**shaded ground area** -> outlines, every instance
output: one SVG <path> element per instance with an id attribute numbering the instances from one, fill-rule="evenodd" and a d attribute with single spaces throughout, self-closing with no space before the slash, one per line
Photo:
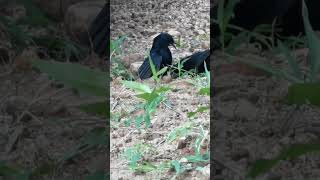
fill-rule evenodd
<path id="1" fill-rule="evenodd" d="M 177 179 L 209 179 L 209 171 L 210 167 L 207 162 L 201 163 L 191 163 L 180 161 L 182 158 L 195 154 L 194 149 L 195 141 L 201 131 L 201 126 L 206 133 L 205 140 L 202 145 L 203 151 L 208 150 L 209 141 L 209 112 L 198 113 L 192 118 L 188 118 L 188 112 L 196 111 L 201 106 L 209 106 L 209 97 L 204 95 L 199 95 L 199 89 L 206 84 L 207 78 L 202 76 L 192 77 L 188 76 L 178 79 L 171 80 L 169 77 L 162 80 L 158 87 L 163 87 L 168 86 L 172 89 L 165 94 L 165 99 L 151 116 L 151 128 L 145 128 L 143 124 L 140 131 L 135 124 L 137 116 L 146 113 L 138 108 L 142 101 L 134 95 L 138 94 L 132 90 L 125 87 L 120 81 L 121 77 L 114 76 L 111 86 L 111 111 L 112 115 L 111 128 L 111 179 L 168 179 L 176 176 Z M 153 38 L 160 32 L 164 31 L 169 33 L 174 36 L 175 41 L 181 44 L 177 50 L 171 49 L 174 61 L 191 54 L 196 51 L 209 48 L 209 1 L 204 0 L 190 1 L 148 1 L 147 0 L 126 2 L 122 1 L 111 1 L 111 38 L 116 40 L 119 36 L 128 35 L 122 46 L 123 53 L 120 59 L 126 66 L 133 75 L 136 71 L 135 67 L 139 67 L 147 50 L 151 48 Z M 131 149 L 138 144 L 142 144 L 152 148 L 152 150 L 144 152 L 142 158 L 139 162 L 146 161 L 157 167 L 146 173 L 139 173 L 129 168 L 129 165 L 132 160 L 126 156 L 126 150 Z M 190 164 L 191 170 L 178 173 L 173 168 L 159 168 L 168 161 L 169 165 L 173 160 L 179 161 L 184 166 Z M 190 131 L 186 137 L 183 135 L 177 137 L 175 141 L 171 142 L 166 141 L 170 133 L 174 132 L 178 128 L 184 127 L 189 127 Z M 152 80 L 148 80 L 142 83 L 144 83 L 151 87 L 157 86 Z M 204 168 L 202 171 L 194 169 L 199 166 Z"/>
<path id="2" fill-rule="evenodd" d="M 212 110 L 214 115 L 213 120 L 214 127 L 210 130 L 214 135 L 214 142 L 215 148 L 213 154 L 215 173 L 211 176 L 215 179 L 243 179 L 258 159 L 274 159 L 282 152 L 292 144 L 301 144 L 314 143 L 318 142 L 320 129 L 319 124 L 319 116 L 320 112 L 319 108 L 311 105 L 296 106 L 284 104 L 284 100 L 287 93 L 287 89 L 290 84 L 288 81 L 267 75 L 261 71 L 254 70 L 240 63 L 231 64 L 228 60 L 242 57 L 257 63 L 269 63 L 276 67 L 289 68 L 285 57 L 266 52 L 261 57 L 261 53 L 251 48 L 241 48 L 236 54 L 236 58 L 228 58 L 224 56 L 219 52 L 214 52 L 214 82 L 216 89 Z M 319 154 L 315 153 L 309 153 L 293 160 L 282 160 L 269 171 L 256 179 L 310 179 L 314 180 L 319 178 Z M 300 49 L 293 52 L 298 58 L 301 65 L 305 62 L 307 53 L 306 49 Z"/>
<path id="3" fill-rule="evenodd" d="M 0 38 L 1 36 L 0 47 L 1 51 L 0 56 L 0 145 L 0 175 L 25 176 L 26 180 L 28 175 L 32 171 L 32 179 L 83 179 L 98 170 L 105 169 L 106 153 L 104 147 L 94 146 L 85 150 L 83 140 L 91 130 L 105 130 L 105 118 L 83 113 L 76 106 L 84 102 L 93 102 L 98 99 L 89 96 L 85 96 L 74 90 L 58 82 L 54 81 L 44 74 L 32 68 L 31 61 L 35 59 L 50 59 L 58 61 L 64 61 L 69 60 L 65 53 L 64 42 L 69 42 L 69 47 L 74 43 L 64 30 L 64 22 L 60 21 L 43 27 L 28 24 L 29 21 L 19 24 L 14 24 L 25 18 L 29 20 L 22 5 L 13 3 L 7 7 L 1 7 Z M 103 66 L 98 58 L 88 54 L 89 47 L 81 46 L 86 51 L 80 56 L 80 63 L 95 68 Z M 33 42 L 29 42 L 29 34 L 33 35 L 47 37 L 43 46 Z M 36 19 L 32 19 L 32 23 L 41 23 L 37 20 L 44 18 L 39 13 Z M 6 26 L 2 18 L 8 18 L 12 26 Z M 70 60 L 75 60 L 74 52 L 70 52 Z M 49 45 L 52 38 L 58 42 Z M 80 52 L 78 44 L 74 51 Z M 36 7 L 33 11 L 40 12 Z M 10 14 L 11 11 L 16 13 Z M 13 169 L 6 169 L 8 167 Z M 32 5 L 28 6 L 37 7 Z"/>

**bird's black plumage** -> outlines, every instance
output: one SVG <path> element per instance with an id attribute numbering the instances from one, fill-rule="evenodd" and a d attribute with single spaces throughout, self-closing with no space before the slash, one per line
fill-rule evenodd
<path id="1" fill-rule="evenodd" d="M 150 51 L 150 56 L 154 65 L 155 65 L 156 70 L 158 71 L 164 67 L 168 66 L 172 64 L 172 56 L 171 52 L 169 48 L 170 45 L 174 46 L 174 40 L 173 38 L 170 34 L 162 32 L 158 36 L 154 38 L 152 47 Z M 152 76 L 152 72 L 149 60 L 149 57 L 147 57 L 139 68 L 138 73 L 140 79 L 146 79 L 151 77 Z"/>
<path id="2" fill-rule="evenodd" d="M 107 3 L 95 18 L 91 24 L 89 28 L 89 33 L 92 43 L 94 52 L 98 54 L 101 57 L 107 55 L 108 49 L 109 38 L 109 34 L 110 30 L 109 31 L 110 13 L 108 7 L 109 7 Z"/>
<path id="3" fill-rule="evenodd" d="M 208 49 L 209 50 L 200 51 L 195 53 L 180 60 L 180 63 L 182 63 L 182 67 L 181 69 L 185 71 L 196 70 L 197 73 L 201 73 L 205 72 L 205 64 L 206 66 L 208 71 L 210 71 L 210 50 Z M 175 78 L 179 70 L 177 69 L 176 68 L 173 72 L 173 75 Z M 174 67 L 177 68 L 179 64 L 175 64 Z"/>

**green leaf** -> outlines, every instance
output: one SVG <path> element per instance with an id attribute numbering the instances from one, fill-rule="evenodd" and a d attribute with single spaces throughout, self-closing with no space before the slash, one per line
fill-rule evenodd
<path id="1" fill-rule="evenodd" d="M 320 106 L 320 83 L 302 83 L 298 84 L 292 84 L 288 89 L 288 94 L 286 98 L 288 104 L 297 104 L 299 105 L 304 104 L 309 102 L 310 103 L 317 106 Z"/>
<path id="2" fill-rule="evenodd" d="M 30 180 L 31 174 L 32 172 L 27 170 L 22 173 L 17 175 L 16 176 L 16 180 Z"/>
<path id="3" fill-rule="evenodd" d="M 15 46 L 13 47 L 19 48 L 20 51 L 22 49 L 29 45 L 32 41 L 32 38 L 30 34 L 23 29 L 22 28 L 22 27 L 16 24 L 11 20 L 7 18 L 4 16 L 0 16 L 0 23 L 4 25 L 5 30 L 8 34 L 10 39 L 10 42 Z"/>
<path id="4" fill-rule="evenodd" d="M 272 167 L 276 165 L 279 162 L 276 160 L 268 160 L 260 159 L 262 160 L 257 160 L 253 165 L 248 174 L 248 177 L 253 178 L 255 178 L 261 174 L 262 174 L 269 171 Z"/>
<path id="5" fill-rule="evenodd" d="M 106 128 L 94 128 L 88 133 L 87 133 L 83 139 L 83 141 L 85 144 L 92 145 L 106 145 L 108 144 L 108 140 L 106 130 Z"/>
<path id="6" fill-rule="evenodd" d="M 132 89 L 139 93 L 151 93 L 152 91 L 149 86 L 144 84 L 132 81 L 121 81 L 122 83 L 123 84 L 128 88 Z"/>
<path id="7" fill-rule="evenodd" d="M 20 170 L 10 167 L 6 165 L 5 164 L 4 162 L 0 162 L 0 176 L 10 176 L 15 175 L 20 173 Z"/>
<path id="8" fill-rule="evenodd" d="M 309 76 L 310 81 L 313 82 L 316 80 L 316 76 L 318 75 L 320 64 L 320 40 L 316 34 L 313 30 L 309 20 L 308 10 L 306 6 L 305 1 L 303 0 L 302 3 L 303 1 L 302 13 L 305 30 L 307 39 L 307 44 L 309 49 L 309 53 L 308 60 L 310 64 L 311 67 L 310 68 L 311 70 Z"/>
<path id="9" fill-rule="evenodd" d="M 206 95 L 210 96 L 210 88 L 208 87 L 204 87 L 206 88 L 201 88 L 200 91 L 201 96 L 202 95 Z"/>
<path id="10" fill-rule="evenodd" d="M 131 168 L 132 169 L 137 172 L 144 173 L 152 171 L 157 169 L 157 166 L 154 165 L 148 162 L 145 162 L 144 160 L 143 164 L 140 164 Z"/>
<path id="11" fill-rule="evenodd" d="M 166 92 L 172 89 L 170 87 L 162 86 L 154 90 L 154 92 L 159 94 L 162 93 Z"/>
<path id="12" fill-rule="evenodd" d="M 146 127 L 149 128 L 151 124 L 151 119 L 150 112 L 149 108 L 146 112 L 144 119 L 145 123 L 146 123 Z"/>
<path id="13" fill-rule="evenodd" d="M 141 125 L 144 119 L 143 116 L 140 116 L 136 118 L 135 121 L 136 128 L 139 129 L 141 128 Z"/>
<path id="14" fill-rule="evenodd" d="M 207 85 L 206 86 L 209 90 L 209 97 L 210 95 L 210 91 L 211 79 L 210 72 L 208 71 L 206 62 L 204 60 L 204 66 L 205 64 L 204 68 L 205 66 L 205 74 L 207 78 Z M 209 65 L 210 67 L 210 64 Z"/>
<path id="15" fill-rule="evenodd" d="M 157 71 L 154 64 L 150 55 L 150 54 L 149 52 L 148 57 L 149 63 L 152 71 L 153 77 L 153 78 L 157 79 Z"/>
<path id="16" fill-rule="evenodd" d="M 166 141 L 171 142 L 181 137 L 184 137 L 189 134 L 191 130 L 193 125 L 191 124 L 193 123 L 187 123 L 182 126 L 183 127 L 178 127 L 174 129 L 174 130 L 170 132 L 168 136 Z"/>
<path id="17" fill-rule="evenodd" d="M 285 46 L 284 45 L 280 40 L 278 40 L 278 44 L 280 49 L 285 55 L 288 60 L 289 65 L 291 68 L 293 72 L 293 74 L 297 79 L 301 79 L 303 82 L 303 75 L 299 65 L 297 62 L 297 59 L 290 53 L 289 49 Z"/>
<path id="18" fill-rule="evenodd" d="M 204 155 L 199 154 L 199 155 L 194 156 L 190 156 L 184 157 L 190 162 L 196 163 L 199 162 L 209 162 L 209 158 Z"/>
<path id="19" fill-rule="evenodd" d="M 150 103 L 151 102 L 159 96 L 157 93 L 151 92 L 153 93 L 145 93 L 137 95 L 135 95 L 139 98 L 143 99 L 148 103 Z"/>
<path id="20" fill-rule="evenodd" d="M 220 40 L 222 43 L 223 48 L 224 50 L 225 34 L 226 30 L 230 20 L 233 15 L 233 10 L 235 6 L 241 0 L 231 0 L 227 1 L 226 7 L 225 4 L 225 0 L 220 0 L 218 6 L 217 18 L 219 27 L 221 33 Z"/>
<path id="21" fill-rule="evenodd" d="M 100 102 L 89 104 L 83 104 L 77 107 L 79 108 L 83 111 L 88 113 L 91 114 L 92 114 L 104 117 L 109 117 L 110 112 L 109 109 L 109 103 L 108 103 L 106 101 Z"/>
<path id="22" fill-rule="evenodd" d="M 157 72 L 157 76 L 160 76 L 167 71 L 168 67 L 165 67 L 163 68 Z"/>
<path id="23" fill-rule="evenodd" d="M 107 176 L 106 176 L 104 171 L 103 170 L 99 170 L 91 174 L 86 177 L 85 176 L 85 180 L 107 180 Z"/>
<path id="24" fill-rule="evenodd" d="M 66 161 L 73 158 L 73 157 L 86 151 L 97 146 L 102 145 L 107 145 L 108 143 L 108 137 L 105 128 L 94 128 L 81 139 L 82 143 L 80 144 L 70 152 L 68 152 L 59 160 L 62 161 Z"/>
<path id="25" fill-rule="evenodd" d="M 27 16 L 20 20 L 19 23 L 22 23 L 34 26 L 46 26 L 52 23 L 50 19 L 46 17 L 46 16 L 43 10 L 37 7 L 32 0 L 19 0 L 20 3 L 23 4 L 26 9 Z"/>
<path id="26" fill-rule="evenodd" d="M 172 159 L 171 164 L 174 168 L 177 173 L 179 174 L 180 173 L 182 169 L 181 170 L 181 165 L 179 161 L 175 160 L 173 160 Z"/>
<path id="27" fill-rule="evenodd" d="M 116 40 L 110 40 L 110 49 L 111 51 L 109 52 L 113 52 L 120 53 L 120 48 L 124 41 L 127 37 L 128 36 L 121 36 Z"/>
<path id="28" fill-rule="evenodd" d="M 32 171 L 32 175 L 30 176 L 35 177 L 39 177 L 45 175 L 47 175 L 53 172 L 54 172 L 54 171 L 57 166 L 56 164 L 50 163 L 52 164 L 45 163 L 40 166 L 36 168 Z"/>
<path id="29" fill-rule="evenodd" d="M 233 37 L 231 41 L 229 43 L 227 49 L 226 47 L 226 52 L 233 54 L 231 53 L 233 53 L 235 49 L 245 42 L 248 42 L 248 38 L 249 36 L 248 32 L 244 31 L 242 32 L 240 32 L 237 36 Z"/>
<path id="30" fill-rule="evenodd" d="M 189 119 L 190 118 L 194 116 L 198 113 L 201 113 L 206 111 L 210 108 L 206 106 L 202 106 L 200 107 L 194 112 L 188 112 L 187 114 Z"/>
<path id="31" fill-rule="evenodd" d="M 107 89 L 108 77 L 106 73 L 96 70 L 91 69 L 87 67 L 80 65 L 81 64 L 64 63 L 52 61 L 37 60 L 33 60 L 32 65 L 41 71 L 41 72 L 46 73 L 54 79 L 60 81 L 66 85 L 76 89 L 80 91 L 88 93 L 93 95 L 105 97 L 108 93 Z"/>
<path id="32" fill-rule="evenodd" d="M 320 144 L 296 144 L 291 146 L 287 149 L 281 152 L 276 158 L 268 160 L 265 159 L 257 160 L 253 165 L 249 171 L 247 175 L 250 178 L 255 178 L 260 175 L 268 171 L 278 163 L 279 161 L 284 160 L 292 160 L 302 155 L 312 152 L 320 152 Z"/>

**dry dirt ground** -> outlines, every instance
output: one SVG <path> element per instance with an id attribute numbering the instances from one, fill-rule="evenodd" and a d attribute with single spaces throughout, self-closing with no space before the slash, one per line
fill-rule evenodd
<path id="1" fill-rule="evenodd" d="M 196 127 L 203 126 L 205 131 L 209 133 L 209 112 L 200 113 L 191 120 L 187 117 L 187 113 L 195 110 L 201 106 L 209 106 L 210 99 L 208 96 L 198 95 L 199 88 L 189 82 L 195 82 L 196 78 L 188 78 L 176 79 L 170 82 L 162 82 L 161 86 L 168 85 L 173 89 L 166 94 L 168 106 L 162 103 L 153 114 L 151 120 L 152 126 L 148 129 L 137 130 L 133 122 L 129 127 L 125 127 L 125 121 L 129 119 L 134 121 L 134 117 L 141 112 L 137 112 L 137 106 L 141 101 L 135 97 L 136 93 L 131 90 L 124 87 L 116 76 L 111 83 L 111 112 L 113 117 L 111 121 L 111 150 L 110 154 L 111 162 L 111 179 L 169 179 L 175 176 L 175 172 L 167 169 L 158 171 L 152 171 L 145 174 L 139 174 L 135 173 L 129 169 L 129 161 L 123 155 L 125 150 L 139 143 L 147 144 L 153 146 L 156 150 L 150 154 L 144 155 L 143 159 L 147 159 L 156 165 L 169 160 L 179 160 L 183 157 L 193 155 L 192 148 L 193 139 L 175 141 L 172 143 L 165 142 L 167 137 L 174 129 L 185 125 L 190 122 L 194 122 Z M 209 24 L 209 0 L 185 1 L 162 1 L 162 0 L 150 1 L 144 0 L 140 1 L 137 0 L 133 1 L 111 1 L 111 38 L 115 39 L 123 34 L 128 36 L 123 45 L 124 55 L 130 57 L 130 54 L 139 54 L 143 57 L 137 60 L 142 61 L 146 50 L 151 48 L 153 38 L 157 34 L 164 31 L 171 33 L 177 42 L 180 37 L 184 45 L 180 47 L 176 50 L 172 48 L 171 51 L 175 60 L 190 54 L 198 50 L 203 50 L 209 48 L 209 33 L 210 29 Z M 202 172 L 193 170 L 182 174 L 177 177 L 179 179 L 209 179 L 209 167 L 208 162 L 200 165 L 206 168 Z M 179 141 L 182 142 L 186 141 L 188 145 L 184 147 L 178 147 Z M 155 82 L 147 81 L 143 82 L 153 87 Z M 208 146 L 209 134 L 207 134 L 207 140 L 203 145 Z M 202 77 L 201 82 L 207 82 L 206 78 Z"/>

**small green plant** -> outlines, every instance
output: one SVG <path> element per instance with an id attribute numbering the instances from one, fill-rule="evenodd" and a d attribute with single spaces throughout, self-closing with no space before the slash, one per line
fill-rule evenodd
<path id="1" fill-rule="evenodd" d="M 205 74 L 207 81 L 208 82 L 204 83 L 206 85 L 203 85 L 202 80 L 202 78 L 200 82 L 202 83 L 197 83 L 189 82 L 191 83 L 198 87 L 200 87 L 199 92 L 199 94 L 209 96 L 210 98 L 210 73 L 207 69 L 207 66 L 205 62 L 204 61 L 205 69 Z M 208 106 L 203 106 L 199 107 L 196 111 L 192 112 L 188 112 L 188 118 L 190 118 L 194 117 L 197 113 L 201 113 L 206 111 L 210 109 L 209 108 Z"/>
<path id="2" fill-rule="evenodd" d="M 222 48 L 224 51 L 225 43 L 225 33 L 230 20 L 233 15 L 233 10 L 235 6 L 241 0 L 229 0 L 225 8 L 225 0 L 222 0 L 220 1 L 219 2 L 217 15 L 217 19 L 220 31 L 220 40 L 222 44 Z"/>
<path id="3" fill-rule="evenodd" d="M 130 81 L 122 81 L 122 82 L 126 87 L 135 90 L 138 94 L 136 96 L 144 101 L 145 102 L 141 105 L 145 113 L 144 115 L 141 115 L 136 118 L 136 124 L 137 128 L 140 128 L 143 120 L 146 124 L 147 129 L 150 125 L 151 123 L 151 114 L 155 112 L 160 103 L 165 100 L 165 93 L 171 89 L 172 88 L 166 87 L 156 87 L 152 90 L 148 85 L 141 83 Z"/>
<path id="4" fill-rule="evenodd" d="M 163 74 L 167 71 L 168 67 L 165 67 L 161 69 L 158 72 L 157 70 L 150 55 L 150 51 L 148 54 L 148 60 L 151 68 L 152 74 L 152 79 L 154 79 L 157 83 L 161 83 L 160 82 L 161 79 L 160 79 Z"/>
<path id="5" fill-rule="evenodd" d="M 126 149 L 123 154 L 125 158 L 129 161 L 129 168 L 134 171 L 136 172 L 143 173 L 155 170 L 157 169 L 157 166 L 153 165 L 153 164 L 143 160 L 143 158 L 144 154 L 148 153 L 151 151 L 155 151 L 155 148 L 150 145 L 144 144 L 138 143 L 140 144 L 137 144 L 132 147 Z"/>
<path id="6" fill-rule="evenodd" d="M 194 123 L 192 122 L 188 122 L 184 124 L 180 127 L 176 128 L 172 131 L 169 134 L 166 140 L 168 143 L 169 141 L 169 143 L 174 141 L 180 138 L 185 137 L 189 134 L 191 133 L 193 126 L 194 128 Z"/>
<path id="7" fill-rule="evenodd" d="M 110 40 L 110 59 L 116 54 L 122 54 L 122 45 L 127 37 L 128 36 L 120 36 L 118 39 L 114 40 Z"/>
<path id="8" fill-rule="evenodd" d="M 175 74 L 176 72 L 177 69 L 178 71 L 178 77 L 181 78 L 185 76 L 191 75 L 190 76 L 197 74 L 193 71 L 195 70 L 191 70 L 187 71 L 183 69 L 184 65 L 184 63 L 189 59 L 187 59 L 183 60 L 181 62 L 181 60 L 177 63 L 177 67 L 173 66 L 170 67 L 170 73 L 173 74 L 171 73 Z"/>
<path id="9" fill-rule="evenodd" d="M 254 44 L 262 49 L 262 47 L 264 47 L 268 49 L 273 49 L 274 45 L 273 43 L 274 39 L 274 30 L 272 26 L 264 24 L 263 24 L 256 27 L 251 31 L 245 30 L 245 29 L 230 25 L 228 25 L 228 27 L 236 29 L 240 31 L 241 32 L 237 35 L 232 37 L 229 43 L 228 42 L 228 47 L 226 47 L 226 51 L 230 53 L 237 47 L 245 42 L 246 44 L 250 44 L 250 40 L 254 40 Z M 270 34 L 270 36 L 264 35 L 266 34 Z"/>
<path id="10" fill-rule="evenodd" d="M 176 47 L 179 48 L 186 48 L 187 46 L 187 45 L 180 36 L 179 36 L 176 42 Z"/>
<path id="11" fill-rule="evenodd" d="M 260 175 L 267 172 L 268 171 L 278 163 L 282 160 L 292 160 L 297 158 L 305 154 L 315 152 L 319 153 L 320 151 L 320 144 L 318 143 L 311 143 L 309 144 L 295 144 L 288 147 L 284 150 L 278 155 L 275 158 L 271 159 L 261 159 L 256 161 L 252 166 L 247 174 L 247 178 L 250 180 L 254 179 Z"/>
<path id="12" fill-rule="evenodd" d="M 133 80 L 134 78 L 133 74 L 127 69 L 121 60 L 123 57 L 123 53 L 122 46 L 127 36 L 120 36 L 118 39 L 114 40 L 110 40 L 110 60 L 112 68 L 110 68 L 111 70 L 111 77 L 117 77 L 121 76 L 125 78 L 123 79 L 129 80 Z"/>
<path id="13" fill-rule="evenodd" d="M 200 126 L 199 126 L 195 124 L 195 123 L 190 121 L 186 123 L 180 127 L 175 128 L 174 130 L 170 132 L 166 140 L 169 143 L 182 138 L 187 138 L 188 135 L 195 134 L 196 138 L 193 144 L 193 148 L 196 155 L 192 155 L 183 157 L 179 160 L 172 160 L 171 162 L 171 166 L 175 169 L 176 173 L 176 177 L 177 176 L 187 170 L 193 169 L 200 170 L 202 167 L 199 165 L 195 166 L 197 167 L 192 167 L 190 163 L 205 163 L 205 164 L 209 163 L 209 153 L 208 147 L 206 152 L 204 153 L 201 152 L 201 147 L 203 146 L 204 142 L 208 137 L 208 131 L 204 130 L 204 129 L 201 124 Z"/>
<path id="14" fill-rule="evenodd" d="M 192 167 L 190 163 L 205 163 L 205 164 L 209 163 L 209 149 L 208 147 L 205 153 L 201 153 L 201 148 L 204 144 L 205 140 L 209 139 L 208 131 L 205 130 L 202 125 L 197 125 L 192 121 L 190 121 L 170 132 L 166 140 L 166 141 L 170 143 L 176 140 L 183 138 L 187 138 L 188 135 L 194 134 L 196 138 L 193 144 L 195 155 L 192 155 L 184 157 L 179 160 L 171 160 L 171 166 L 175 169 L 176 173 L 175 177 L 187 170 L 193 169 L 197 170 L 201 170 L 204 168 L 198 164 L 196 167 Z M 204 86 L 201 84 L 194 83 L 195 85 L 200 87 L 199 94 L 210 96 L 210 73 L 207 69 L 206 63 L 205 65 L 205 73 L 207 80 Z M 206 106 L 198 108 L 195 112 L 189 112 L 187 117 L 192 118 L 198 113 L 206 111 L 210 108 Z"/>

